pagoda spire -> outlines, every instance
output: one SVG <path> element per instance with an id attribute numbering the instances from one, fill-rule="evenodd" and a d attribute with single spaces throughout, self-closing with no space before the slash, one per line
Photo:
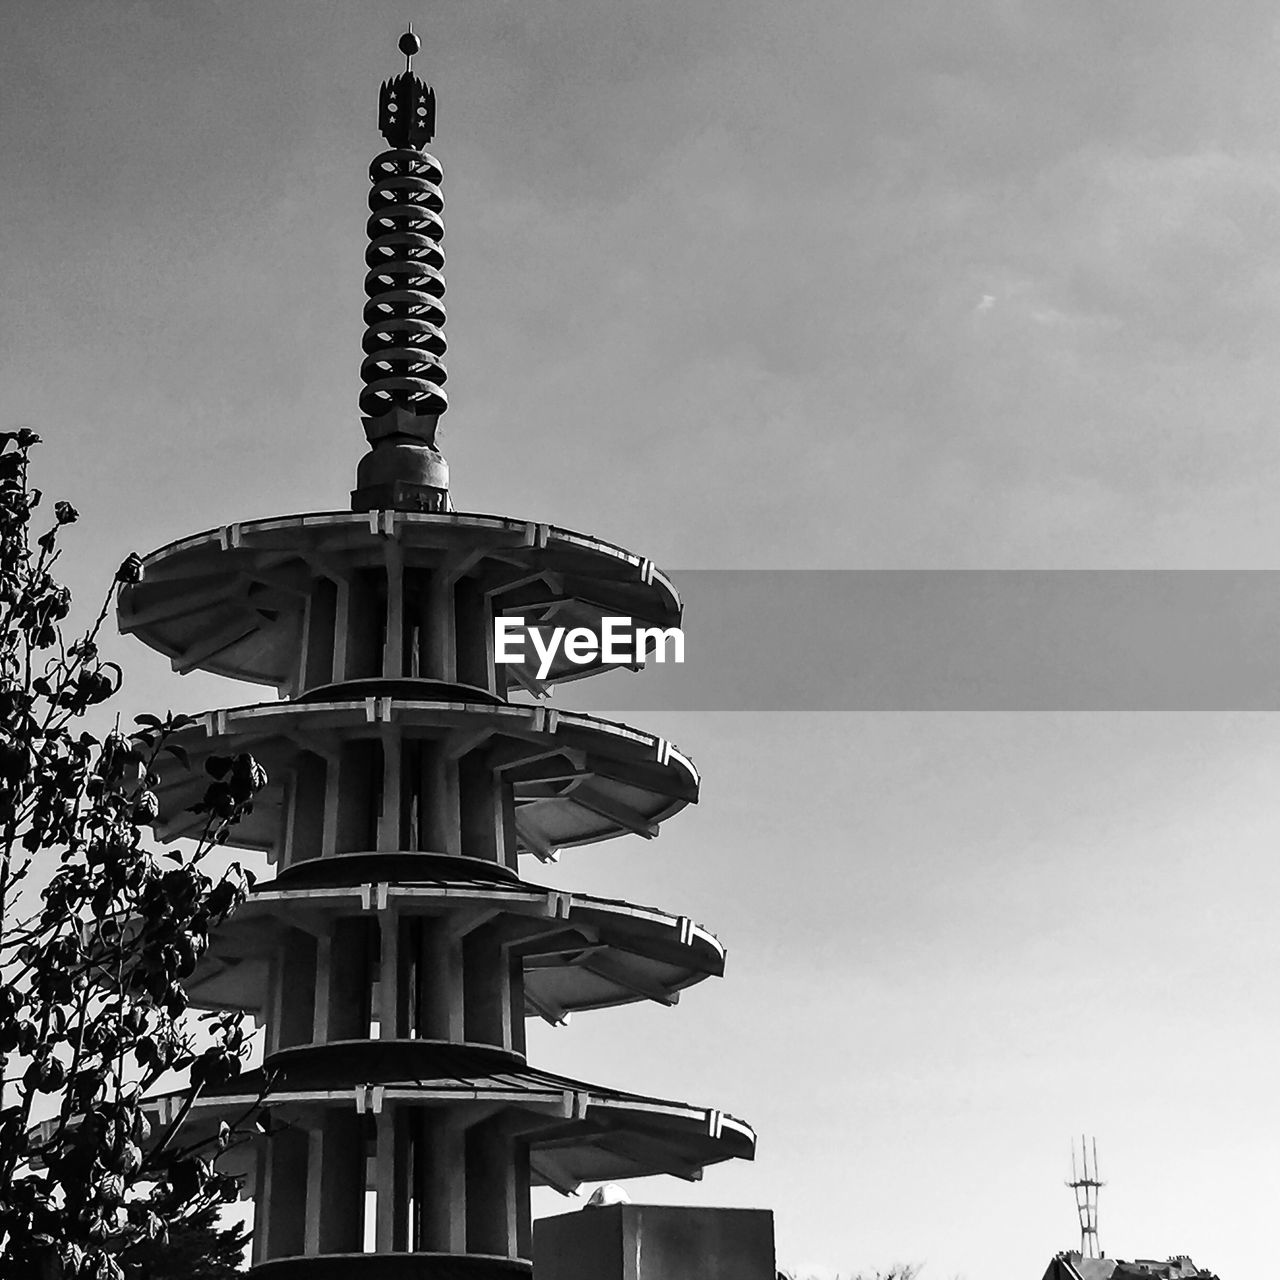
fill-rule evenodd
<path id="1" fill-rule="evenodd" d="M 353 510 L 390 509 L 443 512 L 452 510 L 448 482 L 448 464 L 435 444 L 438 421 L 449 405 L 445 391 L 444 336 L 441 166 L 425 149 L 435 130 L 435 92 L 413 72 L 412 62 L 422 43 L 411 27 L 397 43 L 406 60 L 405 71 L 383 83 L 379 98 L 379 128 L 391 148 L 377 156 L 370 167 L 370 180 L 365 319 L 360 409 L 370 450 L 360 461 L 352 503 Z"/>
<path id="2" fill-rule="evenodd" d="M 419 147 L 433 139 L 435 120 L 435 91 L 412 73 L 412 59 L 421 49 L 421 39 L 413 32 L 411 23 L 409 29 L 401 36 L 398 45 L 406 60 L 405 72 L 383 83 L 380 95 L 379 127 L 385 139 L 394 147 Z"/>

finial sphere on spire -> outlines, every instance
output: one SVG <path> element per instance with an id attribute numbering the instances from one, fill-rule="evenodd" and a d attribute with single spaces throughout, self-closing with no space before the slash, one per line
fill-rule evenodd
<path id="1" fill-rule="evenodd" d="M 398 49 L 407 57 L 412 57 L 421 51 L 421 40 L 411 29 L 400 36 L 398 43 Z"/>

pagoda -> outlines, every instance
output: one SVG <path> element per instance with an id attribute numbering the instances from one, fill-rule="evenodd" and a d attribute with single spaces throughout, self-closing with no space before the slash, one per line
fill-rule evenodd
<path id="1" fill-rule="evenodd" d="M 369 449 L 359 463 L 350 509 L 233 523 L 168 544 L 145 559 L 143 580 L 121 594 L 119 626 L 169 657 L 176 672 L 200 670 L 275 688 L 278 700 L 210 711 L 179 735 L 192 769 L 170 762 L 160 775 L 158 836 L 171 840 L 195 833 L 206 758 L 250 751 L 271 779 L 229 842 L 268 854 L 276 872 L 217 933 L 187 985 L 195 1007 L 249 1010 L 265 1028 L 263 1066 L 198 1099 L 189 1123 L 210 1130 L 244 1115 L 266 1088 L 261 1136 L 223 1156 L 254 1201 L 253 1273 L 276 1278 L 413 1277 L 417 1280 L 482 1280 L 531 1274 L 530 1190 L 663 1173 L 695 1179 L 708 1164 L 754 1154 L 752 1129 L 719 1110 L 625 1093 L 540 1071 L 525 1060 L 525 1017 L 563 1024 L 571 1013 L 647 1000 L 673 1006 L 683 988 L 724 971 L 723 947 L 687 916 L 530 884 L 517 873 L 522 855 L 551 862 L 561 849 L 637 834 L 646 838 L 698 796 L 692 762 L 664 737 L 546 705 L 548 687 L 604 669 L 559 655 L 548 672 L 496 660 L 495 618 L 602 628 L 609 616 L 664 629 L 680 622 L 679 596 L 652 562 L 598 539 L 539 522 L 455 511 L 435 433 L 446 410 L 441 165 L 424 148 L 434 134 L 435 94 L 411 69 L 420 41 L 410 32 L 400 40 L 406 68 L 380 89 L 380 129 L 389 146 L 371 163 L 361 409 Z"/>

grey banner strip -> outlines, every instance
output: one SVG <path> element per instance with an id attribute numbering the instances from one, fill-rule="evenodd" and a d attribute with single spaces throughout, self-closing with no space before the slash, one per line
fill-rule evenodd
<path id="1" fill-rule="evenodd" d="M 616 671 L 557 688 L 551 705 L 587 709 L 931 711 L 1022 710 L 1108 711 L 1280 710 L 1280 571 L 698 571 L 672 572 L 685 603 L 686 660 L 683 666 L 651 664 L 643 673 Z"/>

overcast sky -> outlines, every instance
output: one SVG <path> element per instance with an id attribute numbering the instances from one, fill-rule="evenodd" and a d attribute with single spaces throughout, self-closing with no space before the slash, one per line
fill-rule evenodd
<path id="1" fill-rule="evenodd" d="M 620 542 L 670 568 L 1278 568 L 1280 529 L 1280 29 L 1273 5 L 1192 0 L 861 0 L 618 0 L 147 3 L 4 0 L 0 48 L 1 426 L 33 425 L 46 437 L 40 480 L 83 512 L 66 578 L 87 599 L 123 557 L 208 526 L 292 510 L 343 508 L 363 446 L 357 405 L 367 163 L 379 149 L 375 98 L 407 16 L 425 39 L 417 69 L 435 84 L 446 197 L 450 409 L 441 434 L 459 507 L 552 521 Z M 1268 1265 L 1277 1197 L 1276 1002 L 1280 724 L 1269 716 L 666 714 L 644 721 L 690 750 L 704 772 L 703 802 L 652 843 L 568 852 L 548 881 L 694 914 L 729 945 L 727 979 L 690 991 L 677 1010 L 614 1010 L 533 1038 L 535 1062 L 592 1080 L 726 1107 L 760 1129 L 757 1163 L 710 1171 L 702 1185 L 639 1185 L 635 1197 L 774 1207 L 781 1263 L 824 1275 L 906 1259 L 927 1262 L 926 1280 L 1028 1280 L 1076 1236 L 1066 1178 L 1071 1133 L 1097 1133 L 1103 1168 L 1102 1245 L 1120 1256 L 1189 1252 L 1229 1280 Z M 247 701 L 258 695 L 198 676 L 181 682 L 135 642 L 121 643 L 133 706 Z"/>

